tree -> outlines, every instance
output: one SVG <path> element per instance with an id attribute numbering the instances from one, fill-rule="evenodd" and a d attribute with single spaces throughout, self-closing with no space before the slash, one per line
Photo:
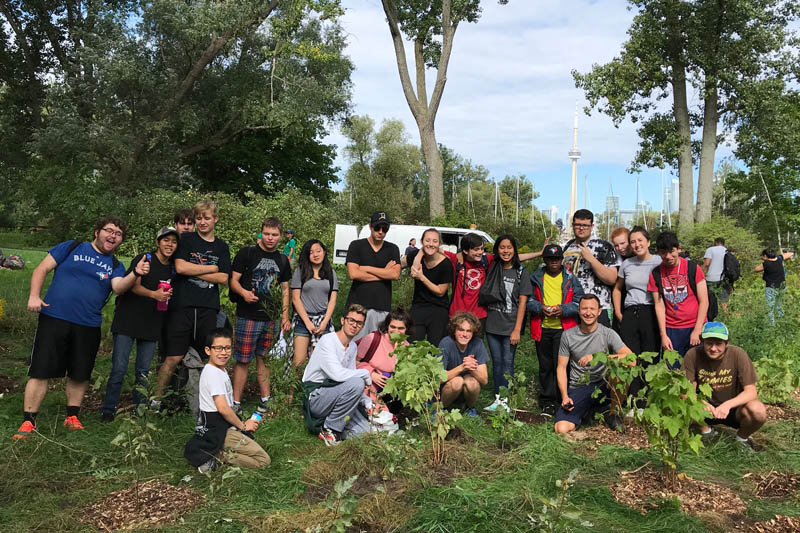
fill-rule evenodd
<path id="1" fill-rule="evenodd" d="M 617 126 L 625 117 L 642 124 L 639 129 L 641 144 L 633 164 L 634 169 L 647 166 L 677 165 L 680 182 L 680 225 L 687 229 L 695 220 L 702 222 L 711 217 L 714 159 L 716 150 L 719 121 L 730 112 L 750 80 L 778 75 L 786 70 L 788 64 L 779 57 L 788 40 L 787 25 L 795 10 L 794 4 L 780 0 L 629 0 L 638 12 L 628 32 L 629 38 L 623 45 L 620 56 L 605 65 L 594 65 L 591 72 L 584 74 L 573 72 L 577 86 L 584 89 L 590 104 L 611 117 Z M 698 199 L 696 209 L 693 203 L 693 155 L 699 155 Z M 696 108 L 688 106 L 688 83 L 701 94 L 702 107 Z M 672 105 L 669 114 L 660 110 L 659 101 L 672 96 Z M 699 142 L 692 140 L 693 130 L 702 125 L 703 133 Z"/>
<path id="2" fill-rule="evenodd" d="M 417 124 L 426 166 L 428 183 L 429 213 L 431 218 L 444 215 L 443 164 L 435 134 L 435 120 L 445 87 L 448 66 L 456 30 L 460 22 L 476 22 L 480 13 L 480 0 L 382 0 L 395 51 L 397 65 L 404 95 Z M 403 33 L 414 45 L 415 84 L 411 78 L 406 58 Z M 435 68 L 438 73 L 429 100 L 425 74 L 427 68 Z"/>

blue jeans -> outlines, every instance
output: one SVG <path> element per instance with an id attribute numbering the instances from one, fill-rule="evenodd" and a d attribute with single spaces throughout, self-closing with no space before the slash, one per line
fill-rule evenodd
<path id="1" fill-rule="evenodd" d="M 495 394 L 499 393 L 500 387 L 508 387 L 508 382 L 504 374 L 514 375 L 514 359 L 517 346 L 510 343 L 510 336 L 498 335 L 487 333 L 486 336 L 492 361 L 493 382 Z"/>
<path id="2" fill-rule="evenodd" d="M 137 353 L 135 367 L 136 384 L 147 388 L 146 378 L 148 374 L 155 351 L 156 341 L 137 339 L 121 334 L 113 334 L 112 369 L 108 380 L 105 399 L 100 412 L 115 414 L 117 404 L 119 400 L 124 379 L 127 373 L 130 354 L 135 341 L 137 346 Z M 135 386 L 132 394 L 134 403 L 142 403 L 147 399 Z"/>
<path id="3" fill-rule="evenodd" d="M 784 316 L 784 312 L 782 306 L 783 288 L 765 287 L 765 297 L 768 307 L 768 314 L 771 324 L 774 325 L 776 316 L 780 318 Z"/>

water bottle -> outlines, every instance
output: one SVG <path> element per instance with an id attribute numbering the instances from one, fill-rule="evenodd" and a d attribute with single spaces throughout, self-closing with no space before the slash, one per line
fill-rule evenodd
<path id="1" fill-rule="evenodd" d="M 250 419 L 260 423 L 263 417 L 262 418 L 262 414 L 257 411 L 254 411 L 251 416 Z"/>
<path id="2" fill-rule="evenodd" d="M 169 302 L 169 299 L 164 301 L 157 301 L 157 311 L 167 311 Z M 171 285 L 169 281 L 160 281 L 159 286 L 158 284 L 158 289 L 163 289 L 164 291 L 168 291 L 171 289 Z"/>

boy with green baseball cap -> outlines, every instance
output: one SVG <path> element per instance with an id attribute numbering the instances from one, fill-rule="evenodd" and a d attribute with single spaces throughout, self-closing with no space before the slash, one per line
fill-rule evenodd
<path id="1" fill-rule="evenodd" d="M 749 437 L 763 425 L 766 419 L 766 410 L 764 404 L 759 401 L 756 387 L 757 375 L 751 360 L 744 350 L 729 343 L 729 330 L 722 322 L 706 322 L 700 336 L 702 343 L 690 349 L 684 357 L 683 368 L 687 377 L 695 386 L 707 383 L 712 387 L 712 394 L 706 407 L 709 412 L 706 424 L 701 430 L 705 440 L 717 434 L 712 425 L 723 424 L 738 430 L 735 437 L 738 442 L 751 448 L 752 444 Z"/>

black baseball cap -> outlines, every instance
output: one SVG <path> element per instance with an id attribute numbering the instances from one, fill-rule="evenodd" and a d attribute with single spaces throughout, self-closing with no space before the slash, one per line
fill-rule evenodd
<path id="1" fill-rule="evenodd" d="M 549 245 L 544 248 L 542 254 L 542 258 L 546 259 L 549 258 L 553 258 L 562 259 L 564 255 L 563 254 L 563 249 L 558 245 Z"/>
<path id="2" fill-rule="evenodd" d="M 373 213 L 370 220 L 370 224 L 374 225 L 378 223 L 385 223 L 391 225 L 391 222 L 389 218 L 387 213 L 382 211 L 377 212 Z"/>

